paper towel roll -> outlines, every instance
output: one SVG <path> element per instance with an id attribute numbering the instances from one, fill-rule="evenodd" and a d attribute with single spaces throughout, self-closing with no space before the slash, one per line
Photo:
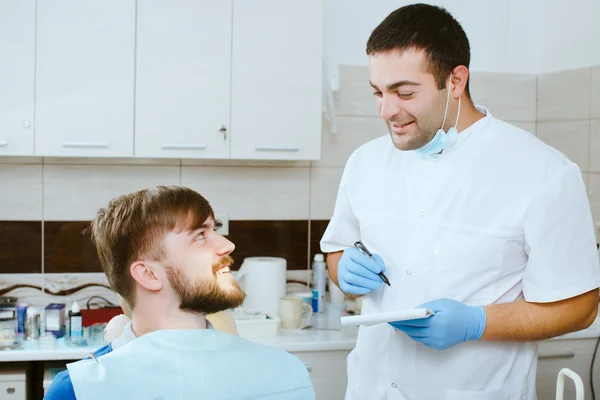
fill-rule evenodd
<path id="1" fill-rule="evenodd" d="M 286 292 L 286 277 L 287 263 L 285 259 L 276 257 L 249 257 L 244 259 L 241 267 L 236 276 L 238 282 L 247 295 L 247 297 L 243 305 L 247 309 L 251 309 L 267 313 L 272 316 L 279 316 L 279 304 L 280 298 L 285 296 Z"/>

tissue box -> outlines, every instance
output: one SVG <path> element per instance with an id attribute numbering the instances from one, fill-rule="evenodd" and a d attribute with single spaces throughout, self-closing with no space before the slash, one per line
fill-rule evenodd
<path id="1" fill-rule="evenodd" d="M 65 335 L 65 303 L 52 303 L 45 307 L 45 328 L 46 332 L 50 332 L 54 334 L 57 339 Z"/>

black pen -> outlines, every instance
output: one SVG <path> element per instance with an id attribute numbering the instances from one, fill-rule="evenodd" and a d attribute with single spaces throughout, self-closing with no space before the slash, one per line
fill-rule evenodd
<path id="1" fill-rule="evenodd" d="M 353 244 L 357 248 L 364 254 L 371 258 L 372 258 L 372 254 L 370 252 L 364 245 L 361 241 L 358 241 Z M 388 279 L 383 272 L 379 272 L 378 275 L 383 281 L 383 282 L 389 286 L 391 286 L 391 285 Z"/>

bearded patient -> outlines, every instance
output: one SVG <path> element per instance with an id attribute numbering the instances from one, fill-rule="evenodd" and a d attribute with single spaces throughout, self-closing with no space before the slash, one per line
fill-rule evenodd
<path id="1" fill-rule="evenodd" d="M 276 348 L 260 345 L 221 330 L 214 329 L 206 315 L 217 316 L 242 304 L 246 296 L 230 272 L 235 245 L 216 231 L 214 212 L 208 201 L 198 193 L 188 188 L 176 186 L 159 186 L 124 195 L 110 201 L 107 207 L 99 210 L 90 227 L 92 239 L 111 288 L 121 297 L 127 317 L 121 334 L 83 360 L 67 365 L 67 370 L 57 375 L 45 396 L 47 400 L 86 400 L 143 398 L 184 400 L 204 398 L 217 399 L 285 399 L 294 400 L 315 399 L 315 394 L 306 367 L 297 357 Z"/>

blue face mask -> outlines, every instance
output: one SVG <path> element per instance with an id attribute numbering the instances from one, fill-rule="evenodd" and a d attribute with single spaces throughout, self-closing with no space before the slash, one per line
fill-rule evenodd
<path id="1" fill-rule="evenodd" d="M 458 123 L 460 112 L 461 100 L 459 97 L 457 117 L 454 128 L 452 126 L 446 134 L 443 129 L 446 120 L 449 103 L 450 93 L 450 89 L 448 89 L 448 94 L 442 126 L 436 133 L 432 139 L 426 144 L 420 148 L 419 148 L 414 151 L 423 156 L 428 156 L 437 154 L 453 145 L 458 137 L 458 133 L 456 127 Z"/>

